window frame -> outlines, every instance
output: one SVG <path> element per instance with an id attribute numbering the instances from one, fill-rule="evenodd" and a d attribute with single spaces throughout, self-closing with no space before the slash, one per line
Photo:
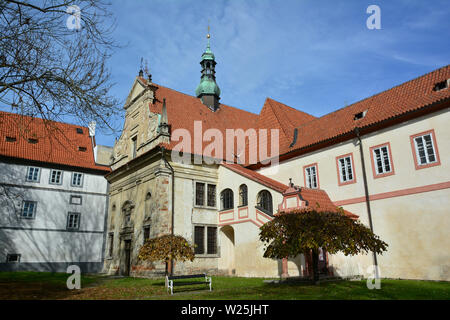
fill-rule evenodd
<path id="1" fill-rule="evenodd" d="M 36 216 L 37 206 L 37 201 L 27 200 L 23 200 L 22 203 L 20 217 L 21 219 L 30 220 L 34 220 Z M 26 203 L 32 203 L 33 205 L 33 209 L 32 216 L 30 217 L 26 216 L 25 218 L 24 213 L 24 207 Z"/>
<path id="2" fill-rule="evenodd" d="M 83 197 L 80 195 L 70 195 L 70 197 L 69 204 L 74 205 L 82 205 L 83 201 Z M 78 198 L 80 199 L 80 203 L 76 203 L 71 200 L 74 198 Z"/>
<path id="3" fill-rule="evenodd" d="M 148 225 L 144 225 L 142 231 L 143 229 L 143 244 L 145 244 L 146 240 L 150 239 L 150 226 L 151 228 L 150 224 L 146 224 Z M 148 229 L 148 236 L 146 239 L 146 232 Z"/>
<path id="4" fill-rule="evenodd" d="M 84 184 L 84 174 L 79 172 L 72 172 L 71 178 L 71 182 L 70 183 L 72 187 L 75 187 L 82 188 Z M 80 174 L 81 176 L 81 180 L 80 185 L 76 185 L 72 182 L 74 182 L 74 177 L 76 174 Z"/>
<path id="5" fill-rule="evenodd" d="M 207 181 L 194 180 L 193 186 L 194 188 L 194 200 L 193 198 L 194 203 L 194 207 L 199 208 L 216 209 L 217 207 L 217 184 L 215 183 L 205 182 Z M 197 184 L 203 184 L 203 193 L 202 198 L 203 196 L 203 203 L 198 205 L 197 200 Z M 210 185 L 215 187 L 214 188 L 214 194 L 213 199 L 214 197 L 214 206 L 210 206 L 209 203 L 209 198 L 208 189 Z"/>
<path id="6" fill-rule="evenodd" d="M 391 149 L 390 142 L 384 142 L 386 143 L 379 144 L 375 146 L 370 147 L 369 149 L 372 166 L 373 178 L 376 179 L 388 176 L 395 175 L 394 161 L 393 160 Z M 378 166 L 376 162 L 375 154 L 375 150 L 380 149 L 384 148 L 382 147 L 387 147 L 387 154 L 389 162 L 390 170 L 389 172 L 378 173 Z"/>
<path id="7" fill-rule="evenodd" d="M 244 207 L 248 206 L 248 186 L 245 184 L 241 184 L 239 187 L 239 202 L 238 207 Z M 245 194 L 245 203 L 243 200 L 243 194 Z M 243 187 L 245 187 L 245 192 L 242 190 L 244 190 Z"/>
<path id="8" fill-rule="evenodd" d="M 6 258 L 6 263 L 20 263 L 21 258 L 21 254 L 15 253 L 7 253 Z M 18 260 L 16 261 L 10 261 L 10 256 L 17 256 L 18 258 Z"/>
<path id="9" fill-rule="evenodd" d="M 63 179 L 64 171 L 62 170 L 54 169 L 50 169 L 49 180 L 49 184 L 56 185 L 62 185 L 63 181 Z M 53 172 L 59 172 L 61 173 L 60 177 L 60 181 L 59 183 L 55 182 L 52 182 L 52 178 Z"/>
<path id="10" fill-rule="evenodd" d="M 33 166 L 29 166 L 27 167 L 26 180 L 27 182 L 38 183 L 40 183 L 41 174 L 42 172 L 42 168 Z M 29 177 L 30 173 L 30 169 L 38 169 L 38 175 L 37 180 L 30 180 Z"/>
<path id="11" fill-rule="evenodd" d="M 318 162 L 303 166 L 304 185 L 306 187 L 312 189 L 320 189 L 319 179 L 318 166 Z M 307 169 L 311 168 L 314 167 L 315 167 L 315 173 L 316 187 L 314 187 L 308 186 L 307 181 L 308 181 L 307 176 Z"/>
<path id="12" fill-rule="evenodd" d="M 225 211 L 234 209 L 234 193 L 232 189 L 228 188 L 224 189 L 223 189 L 220 194 L 220 211 Z M 231 200 L 228 196 L 227 200 L 227 204 L 230 204 L 231 201 L 231 207 L 225 207 L 224 205 L 225 203 L 225 195 L 227 195 L 231 197 Z"/>
<path id="13" fill-rule="evenodd" d="M 197 253 L 196 250 L 197 247 L 194 248 L 195 255 L 196 257 L 211 258 L 215 258 L 219 257 L 219 254 L 220 250 L 218 241 L 219 241 L 218 233 L 219 229 L 217 225 L 207 224 L 194 224 L 192 228 L 192 238 L 194 245 L 197 244 L 196 239 L 196 227 L 203 228 L 202 237 L 203 248 L 203 252 L 201 253 Z M 213 253 L 209 253 L 209 230 L 211 229 L 215 229 L 214 236 L 215 248 Z"/>
<path id="14" fill-rule="evenodd" d="M 258 192 L 256 198 L 256 209 L 257 209 L 266 214 L 270 216 L 273 216 L 273 197 L 270 191 L 263 189 Z M 266 191 L 270 196 L 270 210 L 268 210 L 260 205 L 260 201 L 259 200 L 260 194 L 265 193 Z"/>
<path id="15" fill-rule="evenodd" d="M 131 138 L 131 142 L 132 146 L 131 151 L 132 151 L 131 158 L 134 159 L 136 158 L 137 154 L 137 147 L 138 149 L 137 140 L 137 134 L 132 137 Z"/>
<path id="16" fill-rule="evenodd" d="M 435 166 L 439 166 L 441 163 L 439 155 L 438 145 L 437 144 L 435 131 L 436 130 L 433 129 L 415 134 L 410 136 L 411 148 L 412 148 L 413 158 L 416 171 L 417 170 L 423 169 Z M 428 162 L 425 164 L 419 164 L 419 156 L 415 140 L 416 138 L 426 136 L 426 135 L 430 135 L 435 158 L 435 162 Z"/>
<path id="17" fill-rule="evenodd" d="M 67 215 L 67 219 L 66 230 L 70 230 L 73 231 L 80 230 L 81 222 L 81 214 L 80 212 L 76 212 L 70 211 Z M 77 227 L 69 227 L 70 217 L 72 215 L 77 215 L 78 217 L 77 223 Z"/>
<path id="18" fill-rule="evenodd" d="M 355 162 L 354 161 L 353 153 L 348 153 L 336 157 L 336 161 L 337 175 L 338 185 L 341 186 L 352 184 L 356 183 L 357 179 L 356 174 Z M 350 158 L 350 161 L 352 173 L 352 180 L 342 181 L 341 176 L 342 178 L 341 174 L 340 159 L 344 159 L 346 158 Z"/>

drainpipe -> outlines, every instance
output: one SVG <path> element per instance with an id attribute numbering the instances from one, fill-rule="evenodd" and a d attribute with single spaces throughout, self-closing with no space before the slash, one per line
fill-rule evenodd
<path id="1" fill-rule="evenodd" d="M 360 130 L 357 126 L 354 130 L 354 131 L 359 142 L 360 154 L 362 166 L 363 178 L 366 204 L 368 215 L 370 229 L 373 233 L 373 227 L 371 211 L 369 195 L 367 179 L 363 150 L 362 141 L 360 134 Z M 373 256 L 373 260 L 375 267 L 375 272 L 376 278 L 379 278 L 378 271 L 377 255 L 373 250 L 372 252 Z"/>
<path id="2" fill-rule="evenodd" d="M 174 235 L 174 190 L 175 192 L 174 185 L 174 170 L 173 168 L 167 160 L 165 156 L 165 152 L 166 150 L 163 146 L 162 149 L 162 157 L 167 167 L 170 169 L 171 173 L 172 180 L 171 203 L 172 208 L 171 209 L 171 234 Z M 173 275 L 173 261 L 171 261 L 170 266 L 170 274 Z"/>

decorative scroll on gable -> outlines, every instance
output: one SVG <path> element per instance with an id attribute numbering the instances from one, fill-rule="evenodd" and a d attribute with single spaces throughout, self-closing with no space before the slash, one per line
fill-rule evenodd
<path id="1" fill-rule="evenodd" d="M 124 124 L 121 136 L 115 143 L 113 150 L 112 169 L 114 170 L 146 151 L 151 147 L 150 142 L 156 139 L 158 135 L 158 128 L 161 115 L 154 113 L 150 111 L 149 105 L 154 103 L 156 99 L 156 93 L 157 87 L 152 84 L 143 83 L 138 76 L 135 81 L 125 103 L 124 108 L 126 111 Z"/>
<path id="2" fill-rule="evenodd" d="M 290 187 L 284 192 L 283 193 L 283 200 L 281 204 L 279 204 L 278 208 L 278 212 L 287 212 L 300 208 L 305 207 L 307 206 L 307 202 L 301 198 L 300 189 L 298 186 L 294 186 L 291 182 Z"/>

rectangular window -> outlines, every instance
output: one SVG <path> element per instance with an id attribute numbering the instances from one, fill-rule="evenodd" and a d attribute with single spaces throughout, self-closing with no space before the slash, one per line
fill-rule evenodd
<path id="1" fill-rule="evenodd" d="M 348 154 L 348 155 L 341 156 L 336 158 L 337 162 L 339 181 L 339 185 L 342 185 L 356 182 L 355 179 L 354 175 L 353 160 L 352 154 Z"/>
<path id="2" fill-rule="evenodd" d="M 201 254 L 216 255 L 218 251 L 217 244 L 217 227 L 213 226 L 194 226 L 194 242 L 195 246 L 194 250 L 195 254 Z"/>
<path id="3" fill-rule="evenodd" d="M 59 170 L 54 170 L 53 168 L 50 172 L 50 179 L 49 183 L 51 184 L 55 184 L 59 185 L 62 184 L 62 180 L 63 172 Z"/>
<path id="4" fill-rule="evenodd" d="M 27 219 L 34 219 L 36 211 L 37 203 L 33 201 L 23 201 L 21 215 L 22 218 Z"/>
<path id="5" fill-rule="evenodd" d="M 143 231 L 143 242 L 145 243 L 150 237 L 150 226 L 144 226 Z"/>
<path id="6" fill-rule="evenodd" d="M 211 207 L 215 207 L 216 205 L 216 186 L 214 185 L 208 184 L 207 189 L 207 205 Z"/>
<path id="7" fill-rule="evenodd" d="M 74 230 L 78 230 L 80 226 L 80 213 L 70 212 L 68 213 L 67 224 L 67 229 Z"/>
<path id="8" fill-rule="evenodd" d="M 197 182 L 196 181 L 195 200 L 195 205 L 200 206 L 204 206 L 205 202 L 205 183 Z"/>
<path id="9" fill-rule="evenodd" d="M 20 262 L 21 254 L 7 254 L 7 258 L 6 262 L 9 263 L 18 263 Z"/>
<path id="10" fill-rule="evenodd" d="M 392 171 L 391 160 L 389 154 L 389 150 L 387 145 L 381 147 L 373 149 L 373 157 L 375 169 L 377 175 L 382 174 L 389 173 Z"/>
<path id="11" fill-rule="evenodd" d="M 40 168 L 34 167 L 29 167 L 28 170 L 26 180 L 30 182 L 39 182 L 40 178 Z"/>
<path id="12" fill-rule="evenodd" d="M 198 206 L 216 207 L 216 185 L 214 184 L 210 184 L 203 182 L 195 182 L 195 205 Z"/>
<path id="13" fill-rule="evenodd" d="M 114 233 L 110 233 L 108 237 L 109 237 L 109 242 L 108 240 L 109 245 L 108 250 L 108 256 L 111 257 L 113 256 L 113 252 L 114 238 Z"/>
<path id="14" fill-rule="evenodd" d="M 205 239 L 204 235 L 205 231 L 205 227 L 201 226 L 195 226 L 194 229 L 194 242 L 195 246 L 194 251 L 195 254 L 204 254 L 205 252 L 204 243 Z"/>
<path id="15" fill-rule="evenodd" d="M 82 187 L 83 183 L 83 174 L 81 173 L 74 173 L 76 172 L 72 173 L 72 178 L 71 185 L 74 186 L 78 187 Z"/>
<path id="16" fill-rule="evenodd" d="M 136 136 L 132 138 L 132 158 L 134 159 L 136 157 L 137 151 L 137 136 Z"/>
<path id="17" fill-rule="evenodd" d="M 318 188 L 317 168 L 317 165 L 313 165 L 311 166 L 305 167 L 305 173 L 304 171 L 305 177 L 305 181 L 306 187 L 311 188 Z"/>
<path id="18" fill-rule="evenodd" d="M 217 254 L 217 227 L 207 227 L 207 254 Z"/>
<path id="19" fill-rule="evenodd" d="M 82 196 L 71 195 L 70 198 L 70 204 L 79 205 L 83 204 L 82 203 Z"/>
<path id="20" fill-rule="evenodd" d="M 436 154 L 433 142 L 432 134 L 430 133 L 425 135 L 419 136 L 414 138 L 415 148 L 417 159 L 419 165 L 424 165 L 436 162 Z"/>

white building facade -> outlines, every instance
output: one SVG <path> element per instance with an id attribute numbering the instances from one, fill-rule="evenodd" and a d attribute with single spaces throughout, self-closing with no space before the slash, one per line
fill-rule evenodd
<path id="1" fill-rule="evenodd" d="M 94 137 L 89 135 L 89 128 L 63 124 L 60 128 L 75 146 L 73 156 L 67 141 L 60 143 L 56 142 L 45 152 L 49 139 L 44 135 L 40 135 L 33 141 L 10 128 L 7 124 L 20 118 L 16 115 L 4 113 L 1 117 L 9 121 L 3 121 L 1 142 L 0 177 L 0 270 L 21 270 L 65 272 L 69 265 L 78 265 L 83 272 L 99 272 L 102 266 L 105 240 L 105 223 L 107 214 L 108 184 L 104 176 L 109 171 L 108 167 L 95 163 L 94 147 L 92 143 Z M 40 118 L 32 121 L 31 130 L 40 131 Z M 69 137 L 75 132 L 73 140 Z M 39 153 L 34 153 L 34 147 Z"/>

